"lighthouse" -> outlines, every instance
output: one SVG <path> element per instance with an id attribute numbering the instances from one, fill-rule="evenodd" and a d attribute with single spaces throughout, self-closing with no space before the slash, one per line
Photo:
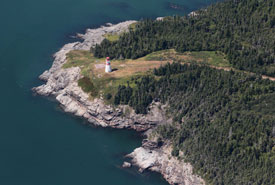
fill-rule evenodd
<path id="1" fill-rule="evenodd" d="M 105 72 L 108 73 L 112 71 L 111 67 L 110 58 L 108 57 L 107 56 L 106 61 Z"/>

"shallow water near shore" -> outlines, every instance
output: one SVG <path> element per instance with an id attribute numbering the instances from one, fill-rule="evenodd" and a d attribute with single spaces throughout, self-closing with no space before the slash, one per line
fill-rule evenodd
<path id="1" fill-rule="evenodd" d="M 43 97 L 33 95 L 30 89 L 42 83 L 38 80 L 38 76 L 52 65 L 52 54 L 65 44 L 74 40 L 70 37 L 77 32 L 84 32 L 87 27 L 97 27 L 108 22 L 116 23 L 124 20 L 148 18 L 178 14 L 183 15 L 217 0 L 196 0 L 192 1 L 182 0 L 153 0 L 149 1 L 141 0 L 123 0 L 119 1 L 111 0 L 49 0 L 45 1 L 37 0 L 27 0 L 23 1 L 15 0 L 2 0 L 0 8 L 0 20 L 1 24 L 0 35 L 0 81 L 1 85 L 0 96 L 1 103 L 0 110 L 1 119 L 0 124 L 0 185 L 73 185 L 77 184 L 84 185 L 130 185 L 168 185 L 159 174 L 151 173 L 140 174 L 134 169 L 120 169 L 121 164 L 125 160 L 123 156 L 141 145 L 141 137 L 133 131 L 108 129 L 88 126 L 84 120 L 72 116 L 63 112 L 53 100 Z M 171 3 L 179 5 L 176 9 L 171 8 Z"/>

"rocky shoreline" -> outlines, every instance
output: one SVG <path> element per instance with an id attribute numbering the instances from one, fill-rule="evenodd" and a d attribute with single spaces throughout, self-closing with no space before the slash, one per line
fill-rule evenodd
<path id="1" fill-rule="evenodd" d="M 88 50 L 97 44 L 101 43 L 104 38 L 103 35 L 107 33 L 120 33 L 128 30 L 129 25 L 137 21 L 127 21 L 113 25 L 109 23 L 97 29 L 87 29 L 85 34 L 77 34 L 77 37 L 81 38 L 84 42 L 75 42 L 64 45 L 54 56 L 54 61 L 51 68 L 38 77 L 46 83 L 38 87 L 34 87 L 32 90 L 37 94 L 45 96 L 53 96 L 60 104 L 64 111 L 86 119 L 92 124 L 104 127 L 109 127 L 123 129 L 133 129 L 140 132 L 144 132 L 147 137 L 157 125 L 169 122 L 164 113 L 165 106 L 161 105 L 156 102 L 151 105 L 150 112 L 146 115 L 135 114 L 135 113 L 129 106 L 122 106 L 114 108 L 110 105 L 106 105 L 102 99 L 98 99 L 90 100 L 89 95 L 84 92 L 78 85 L 78 81 L 81 77 L 79 66 L 66 69 L 61 68 L 66 61 L 66 54 L 73 50 Z M 145 139 L 141 147 L 135 149 L 132 153 L 126 156 L 131 158 L 133 164 L 139 166 L 141 171 L 148 169 L 154 171 L 161 173 L 166 180 L 171 184 L 188 185 L 205 184 L 201 178 L 193 174 L 191 165 L 175 158 L 171 156 L 171 148 L 168 142 L 167 142 L 160 146 L 155 142 Z M 127 168 L 128 167 L 132 166 L 126 163 Z"/>

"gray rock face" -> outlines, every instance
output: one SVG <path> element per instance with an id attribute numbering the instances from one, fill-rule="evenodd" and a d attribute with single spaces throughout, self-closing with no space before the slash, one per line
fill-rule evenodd
<path id="1" fill-rule="evenodd" d="M 67 69 L 61 68 L 66 61 L 66 54 L 73 50 L 90 50 L 90 47 L 100 43 L 104 39 L 103 35 L 107 33 L 120 33 L 128 30 L 128 26 L 137 21 L 127 21 L 114 25 L 110 24 L 96 29 L 87 29 L 86 34 L 77 34 L 77 36 L 83 39 L 83 42 L 75 42 L 64 45 L 54 56 L 54 61 L 52 67 L 44 72 L 39 78 L 46 83 L 33 89 L 34 92 L 40 95 L 55 97 L 65 111 L 84 118 L 88 120 L 92 124 L 105 127 L 133 129 L 139 131 L 146 131 L 147 134 L 151 132 L 158 124 L 163 124 L 167 122 L 163 109 L 164 107 L 157 103 L 153 103 L 150 108 L 150 112 L 146 116 L 136 114 L 129 106 L 122 106 L 115 108 L 105 104 L 102 99 L 98 99 L 90 100 L 89 95 L 84 92 L 78 85 L 78 80 L 82 77 L 80 73 L 81 71 L 79 67 L 74 67 Z M 186 164 L 175 159 L 171 160 L 169 158 L 170 155 L 165 148 L 159 148 L 154 144 L 145 141 L 142 147 L 135 150 L 131 155 L 135 164 L 139 165 L 141 170 L 144 169 L 148 169 L 162 173 L 169 183 L 188 184 L 187 179 L 194 184 L 200 184 L 201 181 L 192 176 L 189 165 L 187 170 Z"/>
<path id="2" fill-rule="evenodd" d="M 124 168 L 130 168 L 131 167 L 131 163 L 127 162 L 124 162 L 122 166 Z"/>
<path id="3" fill-rule="evenodd" d="M 161 173 L 166 180 L 171 184 L 184 185 L 191 185 L 206 184 L 198 175 L 193 174 L 193 168 L 190 164 L 183 161 L 179 160 L 171 155 L 172 148 L 169 144 L 165 144 L 159 148 L 155 147 L 155 144 L 148 140 L 143 143 L 142 147 L 135 149 L 132 153 L 127 156 L 132 158 L 133 163 L 140 167 L 139 171 L 142 172 L 145 170 L 149 170 Z"/>

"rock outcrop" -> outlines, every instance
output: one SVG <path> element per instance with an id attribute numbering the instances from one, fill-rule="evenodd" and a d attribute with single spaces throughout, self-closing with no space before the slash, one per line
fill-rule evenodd
<path id="1" fill-rule="evenodd" d="M 163 124 L 168 122 L 163 110 L 166 107 L 157 102 L 152 103 L 149 113 L 146 115 L 141 115 L 137 114 L 128 106 L 113 107 L 105 104 L 101 98 L 91 100 L 88 94 L 83 91 L 78 85 L 78 80 L 82 77 L 80 71 L 81 71 L 79 67 L 74 67 L 66 69 L 62 68 L 63 65 L 66 61 L 66 54 L 73 50 L 90 50 L 90 48 L 101 42 L 104 38 L 103 34 L 110 33 L 120 33 L 128 30 L 129 25 L 137 21 L 127 21 L 115 25 L 109 24 L 97 29 L 88 29 L 85 34 L 78 34 L 77 36 L 83 39 L 83 42 L 75 42 L 64 45 L 54 56 L 53 66 L 38 77 L 46 83 L 33 89 L 34 92 L 40 95 L 47 96 L 51 96 L 55 97 L 65 111 L 87 119 L 92 124 L 105 127 L 133 129 L 139 131 L 144 131 L 148 134 L 159 124 Z M 143 170 L 148 169 L 162 173 L 162 174 L 167 181 L 172 184 L 200 184 L 204 182 L 198 177 L 192 174 L 192 169 L 191 165 L 182 162 L 174 158 L 170 158 L 169 145 L 165 145 L 160 148 L 146 140 L 141 148 L 137 148 L 132 154 L 128 155 L 133 158 L 133 162 Z"/>
<path id="2" fill-rule="evenodd" d="M 124 168 L 130 168 L 132 166 L 131 163 L 127 162 L 124 162 L 122 166 Z"/>
<path id="3" fill-rule="evenodd" d="M 146 140 L 143 143 L 142 147 L 135 149 L 132 153 L 127 156 L 133 159 L 132 160 L 134 164 L 140 167 L 139 171 L 141 172 L 145 170 L 149 170 L 161 173 L 166 180 L 171 184 L 184 185 L 192 185 L 205 184 L 203 180 L 198 176 L 193 173 L 193 168 L 190 164 L 171 156 L 172 147 L 167 143 L 159 147 L 155 143 L 151 141 Z"/>

